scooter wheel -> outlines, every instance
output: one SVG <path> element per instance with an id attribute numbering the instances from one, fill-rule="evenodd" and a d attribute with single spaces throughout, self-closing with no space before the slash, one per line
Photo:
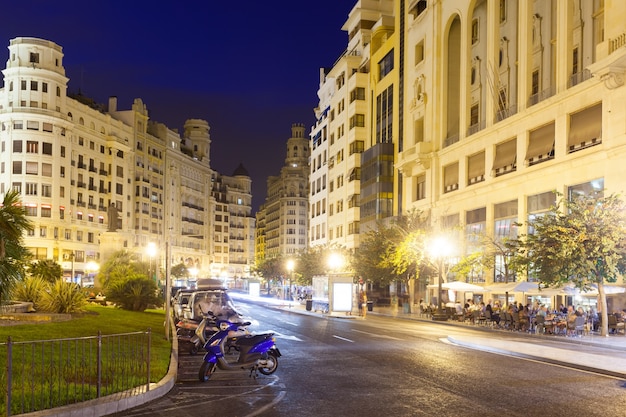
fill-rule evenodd
<path id="1" fill-rule="evenodd" d="M 277 356 L 276 356 L 271 353 L 268 356 L 267 361 L 266 359 L 267 365 L 264 367 L 260 367 L 258 368 L 259 372 L 265 375 L 270 375 L 274 373 L 277 369 L 278 367 L 278 360 Z"/>
<path id="2" fill-rule="evenodd" d="M 214 372 L 216 368 L 216 364 L 215 363 L 203 362 L 203 363 L 199 371 L 199 378 L 200 382 L 205 382 L 209 380 Z"/>

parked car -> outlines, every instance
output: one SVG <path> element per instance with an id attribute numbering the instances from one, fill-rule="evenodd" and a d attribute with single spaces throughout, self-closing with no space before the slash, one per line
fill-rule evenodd
<path id="1" fill-rule="evenodd" d="M 184 289 L 179 289 L 175 295 L 173 299 L 173 303 L 172 305 L 173 309 L 173 313 L 175 322 L 184 319 L 184 310 L 188 305 L 190 297 L 194 290 Z"/>
<path id="2" fill-rule="evenodd" d="M 215 315 L 233 320 L 233 316 L 241 317 L 241 315 L 237 310 L 232 300 L 228 294 L 226 289 L 222 288 L 214 288 L 212 289 L 198 289 L 190 293 L 186 304 L 182 309 L 182 317 L 189 320 L 195 320 L 200 321 L 205 313 L 211 312 Z"/>

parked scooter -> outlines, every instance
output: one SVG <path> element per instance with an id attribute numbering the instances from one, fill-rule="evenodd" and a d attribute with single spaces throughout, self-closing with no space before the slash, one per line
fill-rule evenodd
<path id="1" fill-rule="evenodd" d="M 197 353 L 206 343 L 210 336 L 219 330 L 217 327 L 217 317 L 211 312 L 203 315 L 203 318 L 195 327 L 193 335 L 190 337 L 189 342 L 192 346 L 190 353 L 193 354 Z M 241 333 L 245 335 L 250 333 L 246 330 L 246 326 L 250 324 L 249 322 L 242 322 L 238 319 L 242 318 L 237 314 L 229 317 L 228 319 L 234 324 L 238 325 Z M 238 337 L 229 337 L 226 342 L 225 349 L 225 353 L 230 353 L 233 349 L 238 351 L 240 349 L 236 344 Z"/>
<path id="2" fill-rule="evenodd" d="M 201 382 L 208 381 L 217 368 L 227 371 L 246 369 L 250 371 L 250 376 L 256 378 L 259 372 L 265 375 L 269 375 L 275 372 L 278 366 L 278 358 L 282 356 L 275 344 L 274 333 L 267 333 L 255 335 L 248 334 L 245 327 L 251 323 L 234 323 L 229 320 L 216 320 L 218 331 L 210 336 L 203 348 L 208 351 L 204 357 L 202 366 L 199 371 L 199 378 Z M 238 349 L 239 353 L 237 360 L 232 363 L 225 358 L 225 349 L 229 338 L 237 338 L 233 345 Z"/>
<path id="3" fill-rule="evenodd" d="M 189 319 L 181 319 L 176 324 L 176 329 L 178 342 L 180 350 L 185 350 L 192 355 L 197 353 L 202 346 L 197 337 L 196 332 L 201 322 Z"/>

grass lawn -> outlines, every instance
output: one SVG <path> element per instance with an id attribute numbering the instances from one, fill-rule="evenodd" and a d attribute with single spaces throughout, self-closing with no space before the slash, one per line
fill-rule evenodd
<path id="1" fill-rule="evenodd" d="M 170 364 L 171 344 L 165 337 L 165 314 L 163 310 L 147 310 L 143 312 L 134 312 L 123 310 L 113 307 L 107 307 L 91 304 L 86 307 L 85 313 L 73 314 L 70 321 L 29 323 L 7 326 L 0 326 L 0 342 L 7 342 L 9 335 L 14 342 L 23 341 L 32 341 L 97 336 L 99 331 L 104 335 L 146 331 L 149 327 L 152 331 L 151 362 L 151 382 L 157 382 L 166 375 Z"/>

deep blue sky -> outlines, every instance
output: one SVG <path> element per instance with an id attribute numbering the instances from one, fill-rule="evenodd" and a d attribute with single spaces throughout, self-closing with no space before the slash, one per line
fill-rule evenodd
<path id="1" fill-rule="evenodd" d="M 248 170 L 253 180 L 253 211 L 265 200 L 267 176 L 279 174 L 284 161 L 286 140 L 290 137 L 291 123 L 305 123 L 307 134 L 315 120 L 313 110 L 318 103 L 319 68 L 331 66 L 347 46 L 347 33 L 340 29 L 357 0 L 278 0 L 274 1 L 176 0 L 121 0 L 103 1 L 69 0 L 19 0 L 3 6 L 3 19 L 0 25 L 0 41 L 6 46 L 0 57 L 6 63 L 10 39 L 21 36 L 42 38 L 53 41 L 63 48 L 66 74 L 70 79 L 68 91 L 81 93 L 105 104 L 110 96 L 118 96 L 118 109 L 129 109 L 134 98 L 142 98 L 151 118 L 181 132 L 185 119 L 196 118 L 207 120 L 211 128 L 211 166 L 222 173 L 230 176 L 241 161 Z"/>

